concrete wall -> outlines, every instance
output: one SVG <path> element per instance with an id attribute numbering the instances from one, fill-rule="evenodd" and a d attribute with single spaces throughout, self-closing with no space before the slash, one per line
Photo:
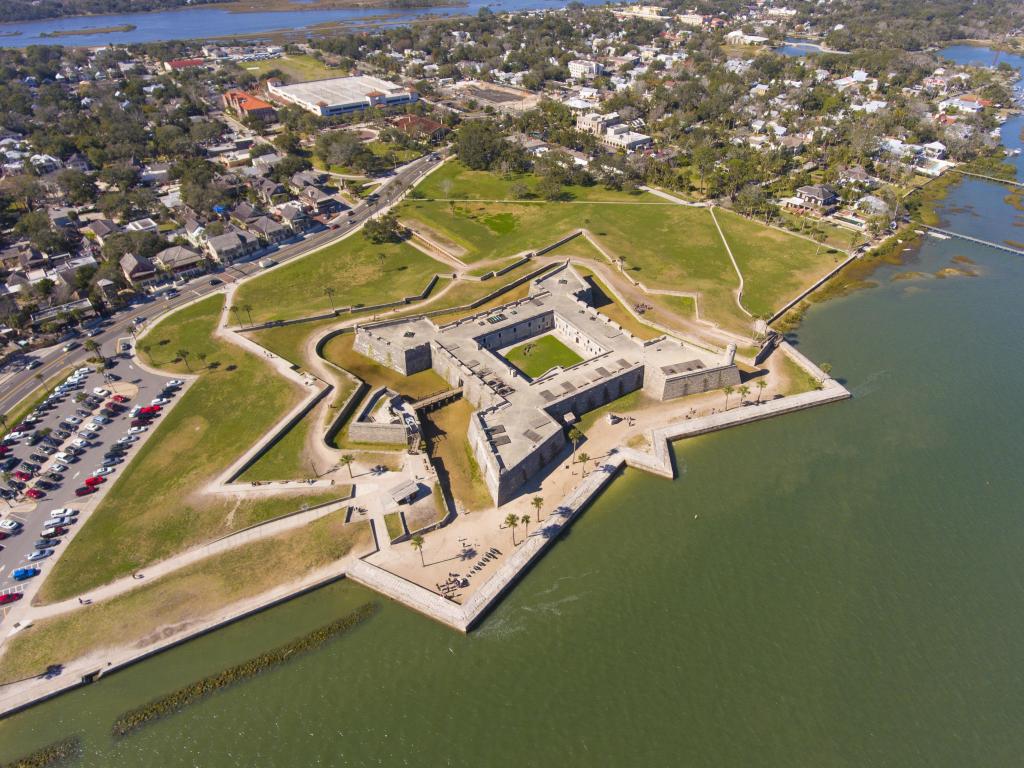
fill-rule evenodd
<path id="1" fill-rule="evenodd" d="M 384 443 L 407 445 L 408 441 L 408 431 L 405 423 L 389 423 L 375 422 L 370 420 L 371 415 L 380 403 L 382 398 L 390 398 L 396 394 L 385 387 L 381 387 L 373 393 L 359 413 L 349 426 L 348 433 L 350 439 L 359 442 Z"/>
<path id="2" fill-rule="evenodd" d="M 509 502 L 515 497 L 518 491 L 529 479 L 538 475 L 545 466 L 555 459 L 567 442 L 564 431 L 560 430 L 553 433 L 532 452 L 516 465 L 508 467 L 503 466 L 499 456 L 491 449 L 483 428 L 483 419 L 479 413 L 475 413 L 471 421 L 468 437 L 472 452 L 483 474 L 483 478 L 496 504 L 501 505 Z"/>
<path id="3" fill-rule="evenodd" d="M 474 340 L 485 349 L 492 351 L 509 347 L 536 336 L 550 332 L 555 328 L 556 322 L 553 312 L 549 311 L 529 318 L 513 325 L 504 327 L 500 330 L 483 333 Z"/>
<path id="4" fill-rule="evenodd" d="M 667 376 L 654 366 L 650 366 L 645 379 L 644 390 L 651 396 L 660 400 L 667 400 L 722 388 L 726 386 L 736 386 L 740 384 L 740 374 L 735 365 L 729 365 L 703 369 Z"/>

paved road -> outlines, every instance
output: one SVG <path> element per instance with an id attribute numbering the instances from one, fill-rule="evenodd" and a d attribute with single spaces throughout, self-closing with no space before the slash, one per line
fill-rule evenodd
<path id="1" fill-rule="evenodd" d="M 83 486 L 84 480 L 100 467 L 105 452 L 129 431 L 131 419 L 130 408 L 102 426 L 78 460 L 73 462 L 62 462 L 48 456 L 25 486 L 30 488 L 39 477 L 62 463 L 67 467 L 55 489 L 48 491 L 43 499 L 35 502 L 23 497 L 13 502 L 13 508 L 5 502 L 2 506 L 5 516 L 24 524 L 20 531 L 0 542 L 0 591 L 20 591 L 29 586 L 30 582 L 16 583 L 11 578 L 11 572 L 27 563 L 26 557 L 34 551 L 34 545 L 52 510 L 59 508 L 72 508 L 80 511 L 80 522 L 72 526 L 70 536 L 74 534 L 110 488 L 127 462 L 132 459 L 151 434 L 151 430 L 141 434 L 129 449 L 124 463 L 116 466 L 98 492 L 84 497 L 76 497 L 75 490 Z M 136 366 L 131 360 L 116 360 L 110 372 L 119 378 L 107 384 L 99 373 L 92 372 L 87 375 L 79 392 L 91 395 L 94 388 L 112 388 L 135 393 L 125 406 L 148 405 L 161 391 L 171 377 L 155 375 Z M 52 437 L 59 439 L 60 423 L 70 417 L 81 418 L 80 431 L 91 419 L 78 409 L 97 415 L 101 407 L 91 407 L 84 403 L 75 403 L 73 395 L 69 394 L 37 423 L 33 425 L 34 429 L 50 428 Z M 45 455 L 43 441 L 32 447 L 23 439 L 11 446 L 11 454 L 21 461 L 13 471 L 24 470 L 23 463 L 31 461 L 30 454 Z M 67 545 L 68 535 L 55 547 L 55 555 L 36 564 L 46 570 Z M 58 453 L 79 436 L 73 431 L 57 449 Z M 184 388 L 171 401 L 177 400 Z"/>
<path id="2" fill-rule="evenodd" d="M 387 205 L 441 161 L 430 154 L 400 168 L 379 188 L 377 201 L 361 203 L 354 208 L 350 217 L 345 212 L 330 223 L 338 229 L 329 229 L 310 235 L 301 242 L 281 248 L 270 256 L 279 263 L 302 256 L 339 238 L 361 224 L 381 208 Z M 218 290 L 219 286 L 210 284 L 211 276 L 203 276 L 189 282 L 179 290 L 179 295 L 173 298 L 151 300 L 133 305 L 115 315 L 93 340 L 98 343 L 103 354 L 110 357 L 117 353 L 115 346 L 118 339 L 131 336 L 135 316 L 144 316 L 150 321 L 156 316 L 185 303 Z M 39 387 L 38 374 L 46 380 L 57 375 L 70 366 L 81 366 L 90 354 L 80 347 L 65 353 L 60 345 L 30 354 L 42 361 L 42 365 L 33 370 L 16 371 L 0 384 L 0 413 L 7 413 L 19 402 Z M 256 262 L 250 261 L 229 266 L 215 278 L 226 282 L 232 282 L 261 270 Z"/>

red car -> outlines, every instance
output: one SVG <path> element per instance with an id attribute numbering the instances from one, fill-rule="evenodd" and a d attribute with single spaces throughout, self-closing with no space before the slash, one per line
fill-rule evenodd
<path id="1" fill-rule="evenodd" d="M 24 593 L 7 593 L 5 594 L 0 594 L 0 605 L 9 604 L 21 599 Z"/>
<path id="2" fill-rule="evenodd" d="M 26 496 L 32 499 L 37 500 L 42 498 L 45 496 L 45 492 L 35 488 L 33 488 L 26 491 Z"/>
<path id="3" fill-rule="evenodd" d="M 123 403 L 128 402 L 129 398 L 123 395 L 117 394 L 119 395 L 113 395 L 111 399 L 117 403 Z"/>
<path id="4" fill-rule="evenodd" d="M 98 476 L 92 476 L 85 479 L 84 484 L 89 487 L 97 486 L 105 482 L 105 478 Z"/>
<path id="5" fill-rule="evenodd" d="M 18 470 L 13 473 L 13 475 L 16 479 L 25 482 L 31 480 L 32 476 L 31 474 L 22 470 Z"/>
<path id="6" fill-rule="evenodd" d="M 139 414 L 158 414 L 162 409 L 162 407 L 158 405 L 152 405 L 140 408 Z"/>
<path id="7" fill-rule="evenodd" d="M 75 490 L 75 495 L 78 497 L 89 495 L 97 491 L 99 489 L 95 486 L 86 485 Z"/>
<path id="8" fill-rule="evenodd" d="M 0 456 L 1 456 L 7 453 L 11 450 L 9 446 L 4 445 L 0 445 Z"/>

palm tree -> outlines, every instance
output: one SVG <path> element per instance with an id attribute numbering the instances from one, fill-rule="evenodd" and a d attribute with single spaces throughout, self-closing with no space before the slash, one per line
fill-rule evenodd
<path id="1" fill-rule="evenodd" d="M 768 386 L 767 382 L 763 379 L 757 379 L 756 384 L 759 390 L 757 398 L 757 403 L 759 403 L 764 389 Z"/>
<path id="2" fill-rule="evenodd" d="M 523 515 L 520 519 L 524 526 L 524 538 L 528 536 L 528 526 L 531 521 L 530 515 Z"/>
<path id="3" fill-rule="evenodd" d="M 236 305 L 232 305 L 229 309 L 230 311 L 234 312 L 236 318 L 236 322 L 240 327 L 242 324 L 239 315 L 239 309 Z"/>
<path id="4" fill-rule="evenodd" d="M 421 558 L 421 563 L 424 568 L 425 566 L 425 562 L 423 552 L 423 546 L 424 540 L 421 535 L 416 535 L 411 539 L 411 543 L 413 548 L 419 551 Z"/>
<path id="5" fill-rule="evenodd" d="M 208 356 L 206 352 L 199 352 L 201 353 L 197 353 L 197 358 L 199 359 L 200 363 L 204 365 L 205 367 L 205 362 Z"/>
<path id="6" fill-rule="evenodd" d="M 577 426 L 573 426 L 569 429 L 568 436 L 569 440 L 573 443 L 573 462 L 575 462 L 575 454 L 578 444 L 584 438 L 584 434 Z"/>
<path id="7" fill-rule="evenodd" d="M 581 452 L 578 457 L 578 459 L 582 466 L 583 477 L 586 477 L 586 465 L 590 458 L 588 454 L 584 452 Z"/>
<path id="8" fill-rule="evenodd" d="M 247 314 L 250 327 L 252 324 L 251 313 L 252 305 L 248 303 L 244 303 L 242 308 Z"/>
<path id="9" fill-rule="evenodd" d="M 509 513 L 504 521 L 504 526 L 512 529 L 513 546 L 517 545 L 515 534 L 515 529 L 519 522 L 519 518 L 515 514 Z"/>
<path id="10" fill-rule="evenodd" d="M 830 376 L 832 369 L 832 364 L 825 362 L 820 365 L 820 370 L 824 373 L 826 377 Z"/>
<path id="11" fill-rule="evenodd" d="M 740 385 L 737 390 L 740 395 L 741 399 L 741 404 L 746 396 L 750 393 L 750 388 L 746 385 Z"/>
<path id="12" fill-rule="evenodd" d="M 324 289 L 324 293 L 328 298 L 333 312 L 335 309 L 333 298 L 336 292 L 335 288 L 329 286 Z"/>
<path id="13" fill-rule="evenodd" d="M 188 362 L 188 359 L 191 353 L 186 349 L 182 348 L 177 351 L 177 356 L 185 363 L 188 370 L 191 371 L 191 368 Z"/>
<path id="14" fill-rule="evenodd" d="M 353 479 L 354 477 L 351 466 L 354 460 L 354 456 L 349 454 L 345 454 L 340 457 L 338 463 L 342 466 L 347 466 L 350 474 L 350 479 Z"/>
<path id="15" fill-rule="evenodd" d="M 37 373 L 34 375 L 34 379 L 40 383 L 41 386 L 43 383 L 43 376 L 41 373 Z"/>
<path id="16" fill-rule="evenodd" d="M 730 395 L 735 391 L 731 385 L 723 388 L 723 391 L 725 395 L 726 401 L 725 410 L 728 410 L 729 405 L 728 404 Z"/>
<path id="17" fill-rule="evenodd" d="M 541 520 L 540 516 L 543 503 L 543 498 L 539 496 L 535 496 L 531 501 L 531 503 L 534 508 L 537 515 L 537 522 L 539 523 Z"/>

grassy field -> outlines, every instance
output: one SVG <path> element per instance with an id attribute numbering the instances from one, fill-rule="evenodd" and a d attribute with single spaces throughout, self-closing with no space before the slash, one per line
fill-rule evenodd
<path id="1" fill-rule="evenodd" d="M 466 438 L 470 417 L 475 409 L 467 400 L 460 399 L 426 415 L 423 425 L 431 456 L 441 465 L 438 473 L 441 480 L 447 483 L 455 499 L 469 511 L 489 508 L 494 505 Z"/>
<path id="2" fill-rule="evenodd" d="M 422 292 L 434 274 L 451 270 L 404 243 L 373 244 L 359 232 L 340 242 L 291 262 L 244 284 L 238 290 L 235 301 L 238 306 L 250 305 L 253 322 L 263 322 L 297 317 L 329 311 L 332 306 L 339 307 L 375 304 L 402 299 Z M 326 289 L 334 289 L 333 297 L 326 293 Z"/>
<path id="3" fill-rule="evenodd" d="M 530 378 L 537 378 L 555 366 L 569 367 L 583 361 L 580 356 L 553 335 L 545 335 L 538 338 L 530 340 L 503 353 L 504 358 Z"/>
<path id="4" fill-rule="evenodd" d="M 309 55 L 302 54 L 284 56 L 274 59 L 239 63 L 241 67 L 255 76 L 260 77 L 266 73 L 276 69 L 286 75 L 292 83 L 303 82 L 344 76 L 347 71 L 337 68 L 330 68 Z"/>
<path id="5" fill-rule="evenodd" d="M 744 276 L 745 284 L 743 302 L 747 309 L 756 315 L 770 315 L 789 299 L 833 267 L 845 255 L 828 247 L 778 230 L 766 227 L 729 211 L 717 210 L 716 216 Z"/>
<path id="6" fill-rule="evenodd" d="M 402 519 L 401 512 L 396 511 L 385 514 L 384 518 L 388 536 L 391 541 L 405 534 L 405 527 Z"/>
<path id="7" fill-rule="evenodd" d="M 67 598 L 112 580 L 203 541 L 298 508 L 304 502 L 313 503 L 334 498 L 336 494 L 292 495 L 263 500 L 236 501 L 199 496 L 195 493 L 250 446 L 302 396 L 297 388 L 275 375 L 262 361 L 210 336 L 223 306 L 223 296 L 215 295 L 171 315 L 140 340 L 139 349 L 148 348 L 154 363 L 175 374 L 197 368 L 199 354 L 206 355 L 204 371 L 175 407 L 164 416 L 134 460 L 118 473 L 112 489 L 55 565 L 40 592 L 44 603 Z M 189 349 L 191 362 L 179 359 L 176 350 Z"/>
<path id="8" fill-rule="evenodd" d="M 39 673 L 56 661 L 67 662 L 100 648 L 113 645 L 129 645 L 157 637 L 161 628 L 195 621 L 235 602 L 258 595 L 280 583 L 284 573 L 288 580 L 296 579 L 367 545 L 370 539 L 368 522 L 345 524 L 343 510 L 315 521 L 308 526 L 260 541 L 254 542 L 203 560 L 116 598 L 61 616 L 38 622 L 11 641 L 5 654 L 0 683 Z"/>
<path id="9" fill-rule="evenodd" d="M 290 480 L 315 478 L 318 473 L 322 473 L 330 467 L 314 467 L 306 455 L 306 443 L 314 424 L 314 416 L 310 413 L 291 429 L 254 464 L 240 476 L 239 480 L 244 482 L 255 481 Z"/>

